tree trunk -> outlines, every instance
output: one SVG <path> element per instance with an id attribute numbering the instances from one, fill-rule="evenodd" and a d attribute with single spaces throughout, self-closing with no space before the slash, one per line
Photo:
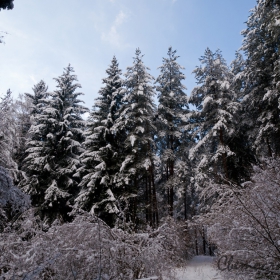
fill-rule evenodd
<path id="1" fill-rule="evenodd" d="M 187 219 L 187 187 L 185 187 L 184 196 L 184 217 L 186 221 Z"/>
<path id="2" fill-rule="evenodd" d="M 167 198 L 168 212 L 169 214 L 170 201 L 170 197 L 169 188 L 167 188 Z M 169 161 L 167 161 L 166 168 L 166 183 L 169 179 Z"/>
<path id="3" fill-rule="evenodd" d="M 148 176 L 146 173 L 145 182 L 145 204 L 146 208 L 145 206 L 146 210 L 145 208 L 146 216 L 146 222 L 148 225 L 149 219 L 149 201 L 148 186 Z"/>
<path id="4" fill-rule="evenodd" d="M 205 233 L 204 226 L 202 227 L 202 231 L 203 245 L 203 254 L 206 255 L 206 242 Z"/>
<path id="5" fill-rule="evenodd" d="M 153 226 L 157 227 L 158 225 L 158 210 L 157 203 L 156 190 L 154 176 L 154 167 L 152 163 L 151 170 L 152 187 L 153 189 Z"/>
<path id="6" fill-rule="evenodd" d="M 170 216 L 173 216 L 173 212 L 174 196 L 174 188 L 173 183 L 170 188 Z M 174 172 L 174 161 L 172 158 L 170 161 L 170 176 L 173 180 Z M 173 146 L 174 142 L 173 135 L 171 135 L 170 138 L 170 144 L 172 152 L 173 152 L 174 147 Z"/>
<path id="7" fill-rule="evenodd" d="M 170 187 L 170 216 L 173 216 L 173 211 L 174 195 L 174 190 L 173 183 Z M 174 163 L 172 160 L 170 163 L 170 177 L 173 178 L 174 174 Z"/>
<path id="8" fill-rule="evenodd" d="M 132 221 L 135 225 L 136 227 L 136 221 L 137 211 L 138 203 L 137 196 L 135 197 L 133 197 L 133 204 L 132 217 Z M 137 176 L 134 180 L 135 190 L 138 191 L 138 183 Z"/>
<path id="9" fill-rule="evenodd" d="M 268 137 L 266 137 L 266 141 L 268 149 L 268 153 L 271 158 L 273 155 L 270 143 L 269 142 Z"/>
<path id="10" fill-rule="evenodd" d="M 227 160 L 226 155 L 224 152 L 222 155 L 223 167 L 226 179 L 227 177 L 228 179 L 228 175 Z M 224 146 L 223 132 L 221 128 L 219 131 L 219 136 L 221 145 Z"/>
<path id="11" fill-rule="evenodd" d="M 149 212 L 149 223 L 151 227 L 152 225 L 152 216 L 153 208 L 152 210 L 153 204 L 152 190 L 151 175 L 150 173 L 149 176 L 149 182 L 148 186 L 149 190 L 149 208 L 148 206 Z"/>
<path id="12" fill-rule="evenodd" d="M 196 255 L 198 255 L 198 242 L 197 231 L 197 227 L 195 227 L 195 247 Z"/>

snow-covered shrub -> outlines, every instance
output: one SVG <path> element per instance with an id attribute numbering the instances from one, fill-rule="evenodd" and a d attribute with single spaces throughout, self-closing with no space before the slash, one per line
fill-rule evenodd
<path id="1" fill-rule="evenodd" d="M 29 196 L 25 194 L 19 189 L 13 185 L 12 180 L 8 173 L 6 169 L 0 166 L 0 233 L 4 228 L 7 222 L 17 214 L 24 212 L 30 205 Z"/>
<path id="2" fill-rule="evenodd" d="M 210 225 L 208 232 L 212 240 L 218 247 L 219 256 L 222 257 L 218 263 L 219 267 L 223 270 L 240 274 L 242 272 L 252 279 L 280 279 L 280 159 L 274 159 L 272 160 L 265 160 L 262 166 L 258 167 L 254 167 L 254 174 L 250 182 L 246 182 L 242 186 L 230 185 L 226 191 L 232 194 L 227 197 L 227 201 L 219 202 L 216 208 L 204 221 Z"/>
<path id="3" fill-rule="evenodd" d="M 24 234 L 21 229 L 20 234 L 14 231 L 5 232 L 0 235 L 0 279 L 112 279 L 116 280 L 135 279 L 156 275 L 161 277 L 163 273 L 171 272 L 171 268 L 181 263 L 182 258 L 183 240 L 180 235 L 175 221 L 169 219 L 159 228 L 146 233 L 128 233 L 119 229 L 112 229 L 100 219 L 88 214 L 84 214 L 76 217 L 72 223 L 53 225 L 46 233 L 37 227 L 37 233 L 30 239 L 23 238 Z M 35 223 L 29 217 L 26 222 L 32 227 Z M 26 227 L 27 232 L 31 230 Z M 168 279 L 172 279 L 171 275 Z"/>

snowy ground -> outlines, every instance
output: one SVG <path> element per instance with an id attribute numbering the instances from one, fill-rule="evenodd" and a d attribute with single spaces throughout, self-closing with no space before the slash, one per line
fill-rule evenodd
<path id="1" fill-rule="evenodd" d="M 195 256 L 184 269 L 178 269 L 177 275 L 178 279 L 179 280 L 221 280 L 223 279 L 218 271 L 213 266 L 213 257 L 205 256 Z"/>

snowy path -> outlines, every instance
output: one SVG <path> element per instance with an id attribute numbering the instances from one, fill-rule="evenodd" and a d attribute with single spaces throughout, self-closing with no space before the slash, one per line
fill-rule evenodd
<path id="1" fill-rule="evenodd" d="M 220 275 L 218 271 L 213 267 L 213 257 L 205 256 L 195 256 L 189 263 L 186 268 L 182 269 L 178 269 L 178 273 L 177 274 L 178 280 L 221 280 L 223 279 Z"/>

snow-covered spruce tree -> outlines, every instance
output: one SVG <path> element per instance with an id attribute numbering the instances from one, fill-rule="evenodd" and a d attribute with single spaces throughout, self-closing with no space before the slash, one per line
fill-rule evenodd
<path id="1" fill-rule="evenodd" d="M 242 75 L 245 68 L 245 61 L 241 53 L 237 52 L 235 54 L 235 59 L 231 62 L 230 67 L 230 71 L 232 72 L 233 78 L 231 85 L 232 90 L 234 91 L 236 100 L 239 102 L 241 102 L 243 97 L 244 87 L 244 81 Z"/>
<path id="2" fill-rule="evenodd" d="M 175 179 L 178 177 L 175 171 L 175 163 L 182 151 L 181 147 L 183 140 L 183 135 L 185 122 L 188 111 L 188 100 L 185 92 L 186 88 L 181 82 L 186 78 L 182 72 L 183 67 L 178 64 L 177 59 L 180 57 L 176 55 L 176 50 L 172 51 L 172 47 L 169 47 L 167 55 L 169 56 L 163 59 L 163 65 L 159 68 L 161 73 L 155 82 L 159 85 L 156 88 L 159 93 L 158 95 L 159 101 L 157 114 L 158 118 L 157 122 L 158 130 L 158 135 L 160 143 L 160 151 L 163 167 L 165 186 L 167 190 L 167 197 L 169 208 L 169 213 L 172 217 L 173 213 L 174 189 L 178 183 Z"/>
<path id="3" fill-rule="evenodd" d="M 23 167 L 24 163 L 23 162 L 27 154 L 26 153 L 26 143 L 28 139 L 28 132 L 31 126 L 32 119 L 31 116 L 31 112 L 32 102 L 30 98 L 28 96 L 20 94 L 18 98 L 15 102 L 15 112 L 16 130 L 16 134 L 18 139 L 16 148 L 14 156 L 14 159 L 18 166 L 19 174 L 23 171 Z"/>
<path id="4" fill-rule="evenodd" d="M 219 50 L 214 53 L 208 47 L 200 60 L 202 65 L 194 70 L 198 85 L 192 92 L 189 100 L 197 109 L 190 118 L 190 125 L 195 137 L 198 139 L 196 145 L 190 150 L 190 159 L 197 159 L 196 184 L 200 187 L 204 187 L 204 192 L 207 197 L 216 196 L 216 191 L 205 187 L 207 186 L 211 187 L 209 180 L 214 179 L 218 184 L 218 174 L 227 179 L 231 178 L 231 171 L 229 168 L 228 161 L 230 157 L 234 156 L 234 152 L 230 150 L 228 143 L 229 143 L 234 133 L 235 123 L 235 116 L 238 109 L 239 105 L 234 99 L 234 95 L 230 88 L 232 76 Z"/>
<path id="5" fill-rule="evenodd" d="M 120 168 L 121 162 L 123 158 L 123 142 L 125 139 L 125 134 L 121 131 L 115 132 L 111 129 L 115 123 L 119 109 L 122 104 L 122 86 L 123 82 L 120 76 L 121 72 L 118 65 L 117 59 L 113 57 L 111 64 L 106 71 L 107 77 L 102 80 L 104 85 L 99 91 L 99 97 L 95 100 L 95 104 L 91 113 L 87 121 L 87 129 L 85 132 L 86 139 L 84 143 L 85 150 L 81 157 L 83 165 L 78 171 L 78 175 L 82 177 L 80 184 L 81 190 L 75 201 L 76 207 L 96 214 L 106 222 L 112 226 L 119 211 L 116 202 L 116 196 L 119 196 L 119 190 L 116 184 L 116 175 Z"/>
<path id="6" fill-rule="evenodd" d="M 256 5 L 247 21 L 247 29 L 243 31 L 244 39 L 242 49 L 245 53 L 247 57 L 246 62 L 246 66 L 242 74 L 242 77 L 245 83 L 245 88 L 243 98 L 243 103 L 247 112 L 249 112 L 250 122 L 250 129 L 247 133 L 251 135 L 251 144 L 253 144 L 258 155 L 272 156 L 274 154 L 280 155 L 280 122 L 279 99 L 280 95 L 279 86 L 279 62 L 280 58 L 279 47 L 280 43 L 279 28 L 280 22 L 279 18 L 280 8 L 280 4 L 278 0 L 258 0 Z"/>
<path id="7" fill-rule="evenodd" d="M 40 81 L 40 82 L 35 85 L 34 86 L 32 90 L 33 90 L 33 94 L 27 93 L 24 94 L 30 99 L 32 104 L 31 107 L 31 114 L 33 117 L 34 118 L 36 114 L 41 114 L 43 109 L 46 105 L 46 99 L 48 95 L 47 90 L 48 92 L 48 88 L 47 86 L 43 80 Z"/>
<path id="8" fill-rule="evenodd" d="M 136 226 L 141 222 L 147 222 L 154 227 L 158 222 L 157 200 L 154 174 L 155 170 L 154 162 L 155 158 L 155 150 L 154 137 L 156 130 L 154 122 L 155 105 L 153 99 L 155 92 L 151 82 L 154 78 L 146 71 L 150 69 L 144 65 L 142 59 L 141 51 L 136 49 L 133 66 L 127 68 L 125 83 L 126 91 L 125 89 L 124 103 L 120 111 L 119 117 L 116 121 L 114 128 L 116 132 L 121 131 L 125 131 L 126 135 L 124 157 L 118 176 L 118 185 L 122 192 L 118 199 L 120 202 L 120 207 L 124 214 L 124 221 L 131 222 Z"/>
<path id="9" fill-rule="evenodd" d="M 31 140 L 27 144 L 28 148 L 27 153 L 26 163 L 28 170 L 28 177 L 24 184 L 24 190 L 31 195 L 33 205 L 40 208 L 42 217 L 51 222 L 57 218 L 64 220 L 70 219 L 67 214 L 70 209 L 70 205 L 73 204 L 75 195 L 78 193 L 78 178 L 73 177 L 80 165 L 79 155 L 82 153 L 81 143 L 83 140 L 83 130 L 85 122 L 80 115 L 88 111 L 87 109 L 79 104 L 82 101 L 77 98 L 83 93 L 76 92 L 77 88 L 81 88 L 80 84 L 76 83 L 77 79 L 76 75 L 72 74 L 73 69 L 70 65 L 64 69 L 62 76 L 55 78 L 57 85 L 57 90 L 49 94 L 51 98 L 42 100 L 44 106 L 41 106 L 41 101 L 35 106 L 41 108 L 34 116 L 34 123 L 30 129 Z"/>
<path id="10" fill-rule="evenodd" d="M 6 94 L 1 98 L 0 103 L 0 166 L 1 166 L 9 170 L 12 176 L 15 181 L 17 180 L 17 165 L 13 159 L 13 157 L 18 140 L 16 134 L 16 130 L 15 111 L 13 99 L 12 99 L 10 90 L 8 90 Z"/>
<path id="11" fill-rule="evenodd" d="M 27 93 L 23 96 L 20 95 L 18 100 L 16 102 L 16 109 L 17 129 L 17 133 L 19 140 L 19 145 L 18 145 L 15 157 L 19 169 L 23 172 L 27 170 L 26 165 L 24 161 L 27 155 L 27 143 L 30 139 L 29 136 L 30 136 L 28 132 L 32 124 L 36 125 L 35 115 L 41 114 L 43 109 L 46 105 L 47 92 L 48 88 L 45 83 L 42 79 L 40 82 L 36 84 L 33 88 L 33 94 Z M 32 135 L 33 139 L 34 141 L 34 135 Z M 19 184 L 22 185 L 22 183 Z"/>
<path id="12" fill-rule="evenodd" d="M 230 66 L 230 70 L 233 76 L 231 83 L 230 90 L 233 95 L 232 100 L 236 101 L 239 105 L 237 110 L 234 116 L 235 121 L 234 124 L 234 133 L 231 134 L 231 139 L 227 143 L 230 149 L 230 150 L 234 152 L 234 156 L 228 158 L 227 161 L 228 168 L 230 171 L 230 179 L 236 182 L 241 183 L 249 179 L 251 174 L 252 169 L 251 166 L 256 163 L 254 151 L 253 151 L 250 139 L 250 137 L 247 132 L 250 130 L 250 122 L 251 122 L 249 114 L 246 110 L 242 104 L 242 99 L 244 91 L 244 81 L 242 76 L 245 66 L 245 62 L 241 54 L 237 52 L 236 57 L 233 61 Z"/>

